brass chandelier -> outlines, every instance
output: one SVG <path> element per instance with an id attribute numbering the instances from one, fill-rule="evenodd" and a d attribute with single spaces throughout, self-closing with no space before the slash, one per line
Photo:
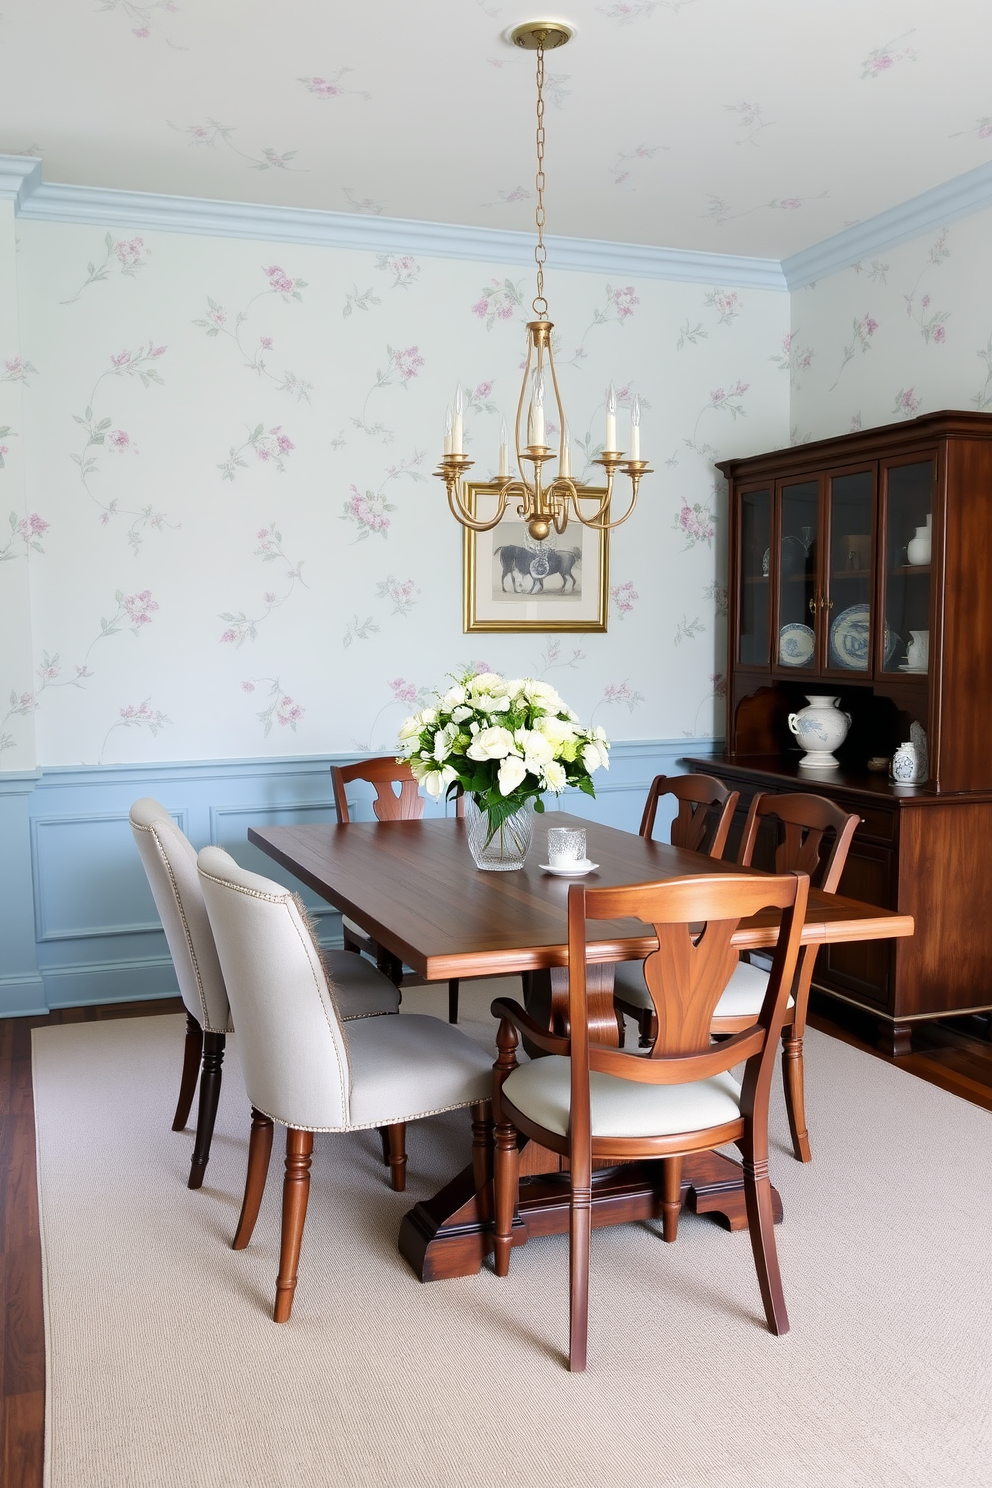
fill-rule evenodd
<path id="1" fill-rule="evenodd" d="M 593 463 L 605 469 L 605 494 L 593 512 L 583 513 L 580 498 L 584 482 L 571 476 L 568 426 L 557 380 L 552 344 L 553 323 L 547 318 L 548 304 L 544 294 L 544 267 L 547 256 L 543 234 L 545 224 L 544 119 L 544 51 L 565 45 L 574 32 L 561 22 L 539 21 L 516 26 L 508 36 L 515 45 L 537 52 L 536 205 L 536 295 L 531 305 L 536 318 L 527 324 L 528 339 L 524 372 L 515 420 L 515 448 L 519 477 L 509 475 L 505 424 L 501 433 L 498 477 L 493 484 L 497 498 L 496 514 L 489 521 L 476 518 L 466 505 L 463 478 L 474 463 L 463 451 L 462 395 L 456 392 L 453 416 L 450 409 L 446 420 L 443 457 L 435 473 L 445 483 L 450 509 L 458 521 L 474 531 L 489 531 L 501 521 L 510 502 L 516 502 L 516 513 L 527 525 L 530 538 L 536 543 L 545 541 L 552 531 L 564 534 L 570 512 L 585 526 L 604 532 L 620 526 L 633 512 L 642 476 L 651 473 L 648 463 L 640 458 L 640 410 L 636 396 L 631 403 L 630 449 L 626 454 L 616 449 L 616 398 L 612 384 L 607 392 L 605 448 Z M 631 482 L 630 504 L 622 516 L 611 521 L 610 509 L 616 475 L 621 469 Z M 548 376 L 558 413 L 559 446 L 557 453 L 546 443 L 545 404 Z M 558 458 L 558 473 L 545 484 L 543 466 Z M 526 404 L 526 437 L 522 440 L 522 424 Z M 527 476 L 524 461 L 532 468 Z"/>

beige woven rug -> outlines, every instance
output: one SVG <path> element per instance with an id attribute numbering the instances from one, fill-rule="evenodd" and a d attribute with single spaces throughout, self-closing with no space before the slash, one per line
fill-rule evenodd
<path id="1" fill-rule="evenodd" d="M 394 1245 L 402 1212 L 461 1166 L 468 1149 L 468 1116 L 461 1112 L 411 1129 L 408 1194 L 389 1191 L 373 1132 L 319 1139 L 293 1319 L 281 1328 L 270 1321 L 278 1248 L 279 1140 L 254 1241 L 244 1254 L 230 1251 L 244 1174 L 248 1111 L 232 1046 L 206 1186 L 196 1194 L 185 1189 L 192 1136 L 169 1131 L 180 1068 L 183 1020 L 173 1016 L 52 1027 L 33 1035 L 48 1346 L 47 1480 L 51 1488 L 537 1488 L 712 1485 L 716 1488 L 972 1488 L 992 1484 L 992 1245 L 992 1116 L 824 1036 L 810 1035 L 807 1066 L 814 1163 L 803 1167 L 788 1155 L 782 1105 L 775 1108 L 772 1168 L 786 1207 L 778 1242 L 793 1332 L 778 1340 L 765 1331 L 747 1237 L 686 1215 L 676 1245 L 666 1247 L 647 1223 L 594 1233 L 589 1373 L 570 1377 L 565 1368 L 567 1255 L 563 1237 L 539 1239 L 514 1252 L 511 1274 L 419 1285 Z M 497 985 L 463 987 L 463 1026 L 484 1041 L 493 1035 L 487 1009 Z M 406 1009 L 440 1012 L 445 989 L 406 993 Z"/>

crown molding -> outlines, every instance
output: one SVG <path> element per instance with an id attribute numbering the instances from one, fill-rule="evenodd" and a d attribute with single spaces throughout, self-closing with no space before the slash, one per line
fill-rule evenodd
<path id="1" fill-rule="evenodd" d="M 386 253 L 518 265 L 533 263 L 534 238 L 528 233 L 373 216 L 44 183 L 40 160 L 0 155 L 0 199 L 13 199 L 19 218 L 151 231 L 155 230 Z M 595 240 L 550 236 L 546 240 L 550 262 L 559 269 L 784 292 L 787 286 L 778 261 Z"/>
<path id="2" fill-rule="evenodd" d="M 233 238 L 523 266 L 533 262 L 533 236 L 528 233 L 375 216 L 45 183 L 40 159 L 0 154 L 0 200 L 12 200 L 18 218 Z M 991 161 L 782 260 L 673 249 L 626 243 L 552 236 L 545 239 L 555 269 L 773 291 L 792 291 L 951 222 L 992 206 L 992 165 Z"/>
<path id="3" fill-rule="evenodd" d="M 826 239 L 783 260 L 781 266 L 790 292 L 807 286 L 819 279 L 847 268 L 869 255 L 888 250 L 947 224 L 992 206 L 992 162 L 989 162 Z"/>

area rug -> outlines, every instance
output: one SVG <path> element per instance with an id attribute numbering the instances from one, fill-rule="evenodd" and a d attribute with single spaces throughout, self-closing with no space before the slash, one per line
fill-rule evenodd
<path id="1" fill-rule="evenodd" d="M 287 1326 L 270 1321 L 278 1252 L 281 1155 L 278 1137 L 258 1228 L 245 1253 L 230 1250 L 244 1175 L 249 1117 L 233 1038 L 205 1187 L 185 1188 L 192 1134 L 169 1131 L 180 1071 L 183 1018 L 154 1016 L 36 1030 L 34 1052 L 48 1364 L 46 1481 L 50 1488 L 630 1488 L 630 1484 L 715 1488 L 958 1488 L 992 1484 L 992 1116 L 824 1035 L 809 1034 L 807 1064 L 812 1165 L 793 1161 L 781 1099 L 774 1106 L 772 1172 L 786 1211 L 777 1235 L 792 1332 L 778 1339 L 766 1331 L 747 1237 L 688 1214 L 672 1247 L 646 1222 L 597 1231 L 593 1239 L 589 1373 L 567 1373 L 567 1246 L 564 1237 L 537 1238 L 514 1252 L 511 1273 L 420 1285 L 395 1248 L 402 1213 L 463 1166 L 470 1144 L 467 1113 L 454 1113 L 410 1128 L 408 1193 L 389 1190 L 375 1132 L 318 1137 L 296 1300 Z M 500 984 L 462 984 L 462 1027 L 486 1044 L 494 1037 L 488 1007 Z M 443 1015 L 444 987 L 405 993 L 404 1009 Z"/>

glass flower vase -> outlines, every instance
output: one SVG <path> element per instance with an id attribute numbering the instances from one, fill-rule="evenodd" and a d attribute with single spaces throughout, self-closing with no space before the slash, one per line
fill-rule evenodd
<path id="1" fill-rule="evenodd" d="M 510 871 L 522 869 L 533 838 L 534 826 L 534 811 L 529 800 L 515 813 L 493 829 L 487 812 L 478 805 L 473 795 L 467 794 L 465 802 L 465 823 L 469 847 L 476 865 L 480 870 L 495 871 Z"/>

